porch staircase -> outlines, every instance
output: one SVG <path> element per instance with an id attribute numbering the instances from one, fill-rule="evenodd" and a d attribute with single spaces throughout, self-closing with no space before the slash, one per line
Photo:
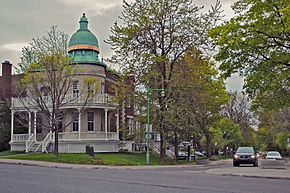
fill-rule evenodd
<path id="1" fill-rule="evenodd" d="M 26 152 L 35 152 L 33 153 L 40 152 L 44 152 L 48 153 L 47 149 L 52 141 L 54 136 L 54 134 L 49 132 L 43 141 L 36 141 L 35 135 L 31 135 L 31 137 L 27 140 L 26 145 Z"/>
<path id="2" fill-rule="evenodd" d="M 153 142 L 152 147 L 152 151 L 158 154 L 160 154 L 160 142 Z M 174 158 L 175 154 L 172 150 L 168 149 L 170 150 L 166 150 L 166 155 L 172 158 Z"/>
<path id="3" fill-rule="evenodd" d="M 41 145 L 42 147 L 42 142 L 37 141 L 33 143 L 33 144 L 28 151 L 29 152 L 36 152 L 34 153 L 38 152 L 38 153 L 42 152 Z"/>

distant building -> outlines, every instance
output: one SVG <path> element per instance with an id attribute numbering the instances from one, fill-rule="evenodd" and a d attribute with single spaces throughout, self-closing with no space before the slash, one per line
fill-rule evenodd
<path id="1" fill-rule="evenodd" d="M 79 109 L 82 102 L 81 100 L 75 103 L 70 103 L 63 107 L 63 112 L 64 120 L 70 119 L 74 119 L 71 125 L 59 133 L 59 152 L 71 152 L 76 153 L 81 152 L 85 152 L 87 145 L 93 145 L 95 152 L 119 152 L 119 125 L 130 124 L 134 121 L 134 111 L 133 106 L 126 105 L 125 102 L 121 105 L 111 105 L 110 100 L 117 94 L 113 91 L 112 87 L 116 82 L 119 77 L 116 73 L 108 68 L 103 62 L 99 60 L 99 44 L 97 39 L 93 33 L 88 29 L 88 21 L 84 13 L 79 22 L 81 27 L 71 36 L 69 43 L 68 54 L 84 71 L 78 74 L 78 79 L 74 82 L 70 94 L 74 98 L 74 94 L 79 92 L 79 88 L 83 81 L 83 76 L 92 76 L 100 79 L 99 86 L 99 90 L 92 103 L 89 103 L 84 111 L 80 113 Z M 22 75 L 11 75 L 11 64 L 6 61 L 2 65 L 2 76 L 0 79 L 1 88 L 0 93 L 1 100 L 11 99 L 11 139 L 10 143 L 12 151 L 19 150 L 26 150 L 26 152 L 35 151 L 41 151 L 46 152 L 53 151 L 53 143 L 54 133 L 47 128 L 42 127 L 43 118 L 38 108 L 34 106 L 25 105 L 21 102 L 19 97 L 12 92 L 13 86 L 21 79 Z M 19 113 L 24 113 L 28 119 L 27 132 L 14 134 L 15 116 Z M 31 110 L 27 110 L 27 106 Z"/>

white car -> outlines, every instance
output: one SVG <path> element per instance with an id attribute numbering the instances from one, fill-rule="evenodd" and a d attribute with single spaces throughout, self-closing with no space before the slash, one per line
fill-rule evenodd
<path id="1" fill-rule="evenodd" d="M 281 160 L 282 158 L 279 152 L 277 151 L 269 151 L 267 154 L 266 159 L 268 159 L 271 160 L 269 159 L 276 160 Z"/>

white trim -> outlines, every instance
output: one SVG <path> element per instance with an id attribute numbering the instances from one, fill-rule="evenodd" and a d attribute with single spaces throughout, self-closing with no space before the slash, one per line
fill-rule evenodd
<path id="1" fill-rule="evenodd" d="M 31 121 L 31 113 L 33 112 L 28 112 L 29 116 L 29 120 L 28 129 L 28 134 L 30 137 L 31 133 L 31 126 L 32 128 Z"/>
<path id="2" fill-rule="evenodd" d="M 34 128 L 34 133 L 36 137 L 36 130 L 37 118 L 36 120 L 37 116 L 37 111 L 35 111 L 34 114 L 34 126 L 33 124 Z"/>
<path id="3" fill-rule="evenodd" d="M 13 134 L 14 130 L 13 132 L 14 126 L 14 111 L 12 111 L 11 114 L 11 141 L 13 141 Z"/>
<path id="4" fill-rule="evenodd" d="M 105 128 L 106 140 L 107 138 L 107 125 L 108 127 L 107 123 L 107 119 L 108 109 L 105 109 Z"/>

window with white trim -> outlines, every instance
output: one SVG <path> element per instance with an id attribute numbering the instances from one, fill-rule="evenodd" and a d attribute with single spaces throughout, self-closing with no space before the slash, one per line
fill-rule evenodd
<path id="1" fill-rule="evenodd" d="M 94 112 L 88 112 L 88 131 L 94 131 Z"/>
<path id="2" fill-rule="evenodd" d="M 74 88 L 72 88 L 73 90 L 72 95 L 73 93 L 73 98 L 77 98 L 79 95 L 79 81 L 74 81 L 72 87 Z"/>
<path id="3" fill-rule="evenodd" d="M 79 120 L 78 116 L 79 118 L 79 113 L 77 112 L 73 112 L 72 119 L 73 119 L 72 128 L 73 131 L 78 131 L 79 125 Z"/>
<path id="4" fill-rule="evenodd" d="M 95 87 L 94 83 L 88 83 L 88 95 L 92 95 L 95 91 L 94 92 L 94 87 Z"/>

